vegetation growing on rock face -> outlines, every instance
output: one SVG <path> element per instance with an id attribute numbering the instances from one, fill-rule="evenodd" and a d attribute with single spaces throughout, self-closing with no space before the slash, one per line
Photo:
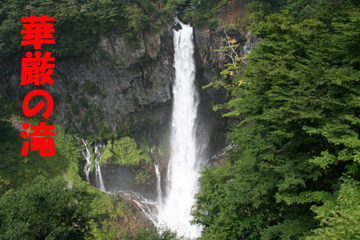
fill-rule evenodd
<path id="1" fill-rule="evenodd" d="M 0 203 L 1 207 L 0 232 L 0 239 L 35 239 L 35 236 L 50 236 L 58 238 L 77 234 L 77 239 L 82 239 L 86 236 L 92 236 L 96 239 L 114 239 L 135 234 L 142 224 L 135 216 L 127 203 L 120 201 L 114 201 L 113 197 L 98 190 L 94 187 L 82 180 L 83 173 L 82 164 L 84 160 L 80 151 L 80 145 L 73 136 L 66 134 L 64 128 L 56 125 L 54 138 L 56 149 L 55 157 L 40 157 L 38 152 L 29 152 L 27 158 L 20 155 L 23 140 L 20 136 L 19 131 L 15 129 L 8 120 L 13 109 L 0 98 L 1 102 L 0 107 L 0 161 Z M 67 189 L 68 183 L 62 180 L 64 174 L 71 181 L 72 189 Z M 32 124 L 37 124 L 36 120 L 28 118 Z M 15 117 L 15 122 L 22 122 L 22 120 Z M 80 204 L 71 204 L 75 199 Z M 142 155 L 137 150 L 135 156 Z M 135 150 L 137 146 L 129 146 Z M 37 180 L 33 180 L 38 176 L 41 176 Z M 73 223 L 80 225 L 77 228 Z M 98 220 L 97 223 L 90 219 Z M 143 178 L 147 175 L 143 173 Z M 139 180 L 143 180 L 140 175 Z M 146 156 L 142 157 L 147 160 Z M 68 209 L 68 201 L 70 204 Z"/>
<path id="2" fill-rule="evenodd" d="M 313 16 L 317 13 L 319 9 L 318 7 L 320 3 L 328 3 L 336 2 L 333 0 L 327 0 L 326 2 L 322 0 L 287 0 L 283 1 L 273 0 L 254 0 L 249 2 L 247 6 L 249 12 L 246 17 L 248 24 L 253 25 L 259 22 L 264 20 L 267 15 L 280 12 L 282 10 L 289 10 L 289 14 L 294 17 L 294 22 L 299 22 L 305 19 Z"/>
<path id="3" fill-rule="evenodd" d="M 137 32 L 144 30 L 154 30 L 159 29 L 159 23 L 161 16 L 166 16 L 171 13 L 161 8 L 161 2 L 154 0 L 131 0 L 127 1 L 121 0 L 115 0 L 103 1 L 99 0 L 59 1 L 49 0 L 45 1 L 39 0 L 10 0 L 0 2 L 0 52 L 3 53 L 0 58 L 12 55 L 20 50 L 20 42 L 21 38 L 20 31 L 22 25 L 19 18 L 32 15 L 38 16 L 43 15 L 54 16 L 56 20 L 54 26 L 56 30 L 54 37 L 57 44 L 45 45 L 41 49 L 53 52 L 55 57 L 67 57 L 92 52 L 100 34 L 105 34 L 114 31 L 133 41 L 137 39 Z M 21 47 L 21 51 L 30 50 L 32 47 Z"/>
<path id="4" fill-rule="evenodd" d="M 56 134 L 54 138 L 56 148 L 55 150 L 56 154 L 52 157 L 40 157 L 38 152 L 31 152 L 30 150 L 27 157 L 20 155 L 23 142 L 23 140 L 17 130 L 13 128 L 9 122 L 4 122 L 4 125 L 0 124 L 0 126 L 4 126 L 4 128 L 0 130 L 0 136 L 9 136 L 5 139 L 0 140 L 0 152 L 1 156 L 0 163 L 0 195 L 12 188 L 17 188 L 29 182 L 39 174 L 49 177 L 61 175 L 61 170 L 65 170 L 70 162 L 74 162 L 79 163 L 82 159 L 80 151 L 78 150 L 78 146 L 72 136 L 65 134 L 65 130 L 60 126 L 56 126 L 55 130 Z"/>
<path id="5" fill-rule="evenodd" d="M 101 156 L 99 163 L 101 165 L 105 163 L 118 164 L 124 166 L 132 166 L 136 174 L 136 181 L 140 183 L 144 183 L 149 177 L 149 173 L 148 173 L 151 162 L 151 160 L 147 154 L 143 150 L 137 146 L 135 140 L 129 137 L 123 137 L 118 140 L 114 140 L 113 143 L 110 141 L 108 141 L 108 144 Z"/>
<path id="6" fill-rule="evenodd" d="M 253 30 L 264 39 L 250 54 L 250 61 L 241 74 L 239 69 L 228 69 L 228 78 L 224 84 L 233 96 L 226 106 L 230 112 L 224 115 L 238 120 L 229 136 L 239 148 L 229 152 L 228 160 L 224 164 L 205 168 L 200 179 L 201 187 L 193 213 L 195 218 L 194 222 L 204 225 L 202 239 L 307 239 L 344 239 L 359 236 L 360 219 L 358 215 L 360 206 L 359 192 L 360 174 L 359 167 L 360 139 L 359 103 L 360 97 L 360 41 L 358 37 L 360 30 L 360 7 L 349 1 L 338 1 L 327 3 L 319 1 L 315 15 L 310 15 L 303 21 L 295 20 L 288 10 L 265 17 L 265 21 L 258 22 Z M 242 122 L 242 116 L 247 116 Z"/>
<path id="7" fill-rule="evenodd" d="M 194 25 L 198 27 L 206 25 L 213 27 L 217 25 L 218 24 L 217 13 L 218 15 L 218 10 L 228 2 L 228 0 L 218 0 L 200 1 L 192 0 L 190 4 L 191 7 L 191 11 L 189 8 L 189 12 L 186 15 L 192 18 Z"/>
<path id="8" fill-rule="evenodd" d="M 102 155 L 100 162 L 101 163 L 106 160 L 110 160 L 110 163 L 130 166 L 133 165 L 138 165 L 143 159 L 147 163 L 151 162 L 150 158 L 144 153 L 142 149 L 138 148 L 137 144 L 136 144 L 135 140 L 129 137 L 124 137 L 118 140 L 114 140 L 113 144 L 109 140 L 107 146 Z"/>
<path id="9" fill-rule="evenodd" d="M 0 123 L 0 203 L 1 207 L 0 214 L 0 239 L 35 239 L 35 236 L 50 236 L 59 238 L 77 234 L 77 239 L 82 239 L 86 236 L 92 236 L 96 239 L 114 239 L 135 234 L 143 223 L 136 217 L 127 203 L 120 201 L 115 201 L 112 196 L 104 193 L 82 180 L 83 172 L 82 164 L 84 160 L 80 151 L 80 146 L 73 136 L 66 134 L 64 128 L 57 125 L 55 129 L 56 134 L 54 138 L 56 149 L 55 157 L 40 157 L 38 152 L 29 152 L 28 157 L 20 156 L 23 139 L 19 137 L 19 133 L 7 120 L 3 119 Z M 2 102 L 0 109 L 1 116 L 8 118 L 11 108 Z M 66 187 L 69 183 L 62 180 L 63 174 L 72 184 L 71 190 Z M 70 204 L 68 209 L 68 204 L 75 201 L 82 202 L 78 204 Z M 80 220 L 79 227 L 71 223 L 79 224 L 75 222 Z M 38 176 L 41 176 L 37 180 L 33 180 Z M 96 223 L 90 219 L 98 220 Z M 140 175 L 139 180 L 143 180 Z"/>

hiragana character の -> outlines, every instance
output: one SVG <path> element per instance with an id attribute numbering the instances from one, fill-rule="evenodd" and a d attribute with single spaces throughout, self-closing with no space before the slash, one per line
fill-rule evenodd
<path id="1" fill-rule="evenodd" d="M 41 100 L 34 108 L 30 109 L 29 108 L 29 102 L 34 96 L 39 95 L 44 96 L 47 101 L 47 108 L 43 114 L 41 115 L 46 119 L 48 119 L 50 116 L 53 110 L 53 100 L 51 96 L 47 91 L 43 90 L 33 90 L 26 95 L 23 102 L 23 111 L 25 116 L 30 117 L 31 117 L 38 113 L 45 105 L 45 103 Z"/>

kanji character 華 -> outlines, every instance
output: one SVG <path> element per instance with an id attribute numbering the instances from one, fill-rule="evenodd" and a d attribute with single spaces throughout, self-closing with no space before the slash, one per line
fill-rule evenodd
<path id="1" fill-rule="evenodd" d="M 55 17 L 48 17 L 45 15 L 40 16 L 42 17 L 37 17 L 34 15 L 32 15 L 28 17 L 22 17 L 21 19 L 21 23 L 26 23 L 27 21 L 27 24 L 23 24 L 23 26 L 24 30 L 21 30 L 21 34 L 23 34 L 23 39 L 25 39 L 21 41 L 21 46 L 34 44 L 34 49 L 41 49 L 41 44 L 53 44 L 56 42 L 53 38 L 53 33 L 55 32 L 55 28 L 53 28 L 54 23 L 46 23 L 49 21 L 55 21 Z"/>
<path id="2" fill-rule="evenodd" d="M 55 57 L 50 57 L 51 52 L 46 52 L 42 58 L 41 56 L 41 52 L 37 51 L 35 53 L 35 57 L 31 57 L 34 55 L 30 52 L 27 52 L 26 55 L 27 58 L 22 58 L 21 81 L 21 85 L 26 85 L 32 83 L 35 85 L 39 85 L 39 83 L 43 85 L 47 82 L 51 85 L 54 83 L 54 80 L 49 77 L 54 72 L 53 68 L 55 68 L 55 64 L 48 64 L 49 61 L 55 61 Z M 40 77 L 42 78 L 40 82 Z"/>
<path id="3" fill-rule="evenodd" d="M 23 111 L 25 116 L 30 117 L 31 117 L 38 113 L 45 105 L 45 103 L 41 100 L 34 108 L 30 109 L 29 108 L 29 103 L 32 98 L 37 95 L 42 95 L 40 96 L 46 97 L 45 98 L 47 102 L 47 108 L 43 114 L 42 115 L 45 119 L 49 118 L 53 110 L 53 99 L 49 93 L 47 91 L 43 90 L 33 90 L 26 95 L 23 102 Z"/>
<path id="4" fill-rule="evenodd" d="M 54 156 L 55 154 L 55 145 L 54 140 L 51 136 L 55 136 L 55 132 L 50 131 L 55 129 L 55 126 L 51 125 L 46 125 L 46 122 L 40 122 L 40 125 L 32 125 L 30 130 L 35 131 L 28 134 L 27 130 L 21 132 L 21 138 L 25 138 L 29 136 L 31 139 L 31 141 L 24 141 L 23 147 L 22 150 L 21 155 L 26 156 L 28 155 L 29 147 L 31 143 L 31 147 L 30 149 L 31 151 L 35 151 L 39 150 L 40 156 Z M 26 122 L 22 124 L 23 129 L 27 129 L 31 126 Z M 45 151 L 48 150 L 50 151 Z"/>

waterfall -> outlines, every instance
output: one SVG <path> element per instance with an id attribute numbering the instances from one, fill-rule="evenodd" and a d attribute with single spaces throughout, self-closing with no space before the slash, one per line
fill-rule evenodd
<path id="1" fill-rule="evenodd" d="M 200 165 L 197 158 L 198 148 L 196 141 L 196 128 L 197 108 L 199 101 L 194 82 L 195 78 L 195 64 L 193 55 L 194 51 L 193 36 L 193 30 L 191 26 L 182 23 L 176 20 L 181 26 L 182 30 L 174 31 L 174 47 L 175 51 L 174 60 L 174 64 L 176 76 L 173 91 L 174 96 L 171 131 L 171 155 L 168 167 L 168 178 L 167 195 L 162 206 L 159 210 L 159 221 L 164 222 L 170 227 L 182 234 L 195 238 L 200 236 L 201 231 L 201 227 L 190 225 L 189 221 L 193 220 L 190 214 L 192 205 L 195 203 L 194 196 L 198 188 L 198 173 Z"/>
<path id="2" fill-rule="evenodd" d="M 159 169 L 158 164 L 155 164 L 156 180 L 157 192 L 158 196 L 157 199 L 157 204 L 158 208 L 161 208 L 162 206 L 162 198 L 161 181 L 161 177 Z"/>
<path id="3" fill-rule="evenodd" d="M 84 172 L 86 177 L 86 181 L 89 182 L 90 182 L 89 175 L 91 164 L 91 156 L 88 144 L 88 140 L 85 140 L 81 138 L 74 136 L 77 140 L 79 142 L 84 144 L 85 146 L 86 151 L 84 151 L 81 147 L 81 150 L 82 154 L 86 161 L 86 163 L 84 167 Z"/>
<path id="4" fill-rule="evenodd" d="M 94 149 L 95 159 L 94 157 L 95 163 L 95 173 L 96 183 L 96 187 L 102 191 L 105 192 L 105 189 L 103 180 L 101 172 L 101 168 L 99 164 L 99 160 L 102 152 L 106 146 L 106 145 L 96 140 L 95 139 L 94 145 Z"/>
<path id="5" fill-rule="evenodd" d="M 156 214 L 158 211 L 157 203 L 150 200 L 151 199 L 146 198 L 142 195 L 140 193 L 128 190 L 126 191 L 108 192 L 109 194 L 116 195 L 118 194 L 124 198 L 137 204 L 137 205 L 142 211 L 149 220 L 156 226 L 157 226 L 157 218 Z"/>
<path id="6" fill-rule="evenodd" d="M 105 189 L 100 167 L 99 162 L 98 162 L 101 156 L 102 151 L 105 149 L 106 145 L 96 140 L 95 139 L 94 145 L 95 169 L 96 187 L 102 191 L 105 191 Z M 88 140 L 87 140 L 74 136 L 77 140 L 79 143 L 83 143 L 85 147 L 86 150 L 82 149 L 81 150 L 82 154 L 84 157 L 86 161 L 86 163 L 84 167 L 84 172 L 86 177 L 86 181 L 90 183 L 89 172 L 90 174 L 91 162 L 91 154 L 89 149 Z"/>

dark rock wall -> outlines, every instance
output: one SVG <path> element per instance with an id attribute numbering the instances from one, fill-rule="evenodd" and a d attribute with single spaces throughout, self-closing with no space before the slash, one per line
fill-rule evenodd
<path id="1" fill-rule="evenodd" d="M 49 120 L 53 123 L 76 128 L 81 132 L 87 131 L 96 133 L 95 127 L 100 121 L 112 128 L 114 134 L 120 124 L 128 126 L 130 120 L 135 122 L 151 120 L 161 124 L 166 121 L 171 110 L 171 99 L 172 83 L 174 78 L 173 57 L 173 47 L 171 23 L 164 25 L 160 33 L 154 34 L 143 32 L 138 44 L 128 44 L 124 38 L 113 34 L 107 37 L 101 36 L 98 46 L 94 52 L 89 55 L 55 62 L 55 70 L 51 77 L 56 81 L 51 87 L 47 83 L 44 87 L 20 86 L 21 60 L 0 63 L 0 90 L 1 94 L 16 100 L 20 108 L 24 96 L 33 89 L 43 88 L 51 94 L 55 102 L 54 111 Z M 84 82 L 90 82 L 95 83 L 95 94 L 85 90 Z M 85 120 L 87 126 L 82 126 Z"/>
<path id="2" fill-rule="evenodd" d="M 230 0 L 227 4 L 220 8 L 218 17 L 224 22 L 215 28 L 202 27 L 198 28 L 194 28 L 195 60 L 197 65 L 196 80 L 200 95 L 201 101 L 199 106 L 200 116 L 198 120 L 200 124 L 199 133 L 199 138 L 203 137 L 206 135 L 210 138 L 209 150 L 207 155 L 211 155 L 223 148 L 226 142 L 226 133 L 229 129 L 231 124 L 227 118 L 220 117 L 224 112 L 216 112 L 212 111 L 213 105 L 222 104 L 230 100 L 224 89 L 217 89 L 210 87 L 202 90 L 202 87 L 214 81 L 223 79 L 220 72 L 224 70 L 225 64 L 231 61 L 225 52 L 217 52 L 213 51 L 225 47 L 226 43 L 221 40 L 228 36 L 240 44 L 236 50 L 240 57 L 250 53 L 250 49 L 256 45 L 261 39 L 251 36 L 251 32 L 246 30 L 246 28 L 241 28 L 237 27 L 238 30 L 232 27 L 228 27 L 228 24 L 232 24 L 237 25 L 239 18 L 245 19 L 247 0 Z M 204 135 L 204 131 L 208 133 Z"/>
<path id="3" fill-rule="evenodd" d="M 147 133 L 160 131 L 161 126 L 167 128 L 171 119 L 172 97 L 172 85 L 174 78 L 173 58 L 174 54 L 173 43 L 172 22 L 164 22 L 161 30 L 158 34 L 141 33 L 138 43 L 129 44 L 123 37 L 113 34 L 106 36 L 101 36 L 98 45 L 92 53 L 79 57 L 55 62 L 55 70 L 51 77 L 56 81 L 51 87 L 46 84 L 43 88 L 53 96 L 55 103 L 54 111 L 50 118 L 50 122 L 74 129 L 80 132 L 91 132 L 96 134 L 101 121 L 105 126 L 110 126 L 113 133 L 119 132 L 121 128 L 139 126 L 133 134 L 135 138 L 145 134 L 150 142 L 154 135 Z M 223 52 L 213 52 L 223 46 L 224 31 L 225 27 L 220 27 L 214 28 L 194 28 L 195 58 L 197 67 L 196 82 L 200 99 L 199 110 L 199 136 L 210 138 L 212 143 L 211 149 L 224 140 L 224 134 L 228 128 L 227 119 L 221 118 L 221 113 L 212 111 L 212 104 L 220 104 L 228 101 L 225 91 L 212 88 L 203 90 L 202 86 L 221 78 L 220 73 L 229 59 Z M 0 62 L 0 93 L 15 100 L 20 108 L 24 97 L 31 90 L 43 87 L 20 86 L 21 60 L 13 60 L 8 62 Z M 219 10 L 219 18 L 228 24 L 240 18 L 245 18 L 247 0 L 231 0 Z M 250 32 L 242 32 L 232 29 L 226 29 L 227 34 L 241 44 L 238 49 L 239 54 L 244 55 L 258 42 L 258 38 L 250 38 Z M 91 83 L 96 88 L 95 92 L 87 91 L 87 83 Z"/>
<path id="4" fill-rule="evenodd" d="M 91 132 L 96 135 L 100 123 L 111 127 L 112 133 L 118 133 L 123 126 L 132 129 L 131 136 L 139 142 L 144 136 L 150 147 L 157 146 L 156 152 L 148 153 L 155 163 L 159 163 L 161 173 L 165 176 L 167 162 L 169 158 L 169 148 L 160 154 L 160 147 L 164 141 L 168 141 L 171 118 L 172 102 L 172 86 L 175 76 L 175 70 L 173 66 L 174 55 L 172 22 L 166 22 L 159 33 L 153 34 L 146 32 L 142 33 L 138 43 L 129 44 L 124 38 L 115 34 L 100 37 L 100 41 L 93 52 L 87 55 L 55 62 L 55 70 L 51 77 L 56 81 L 52 86 L 43 86 L 53 97 L 56 102 L 53 113 L 49 119 L 51 123 L 59 124 L 79 132 Z M 196 77 L 196 83 L 200 102 L 198 108 L 199 112 L 197 138 L 200 144 L 205 139 L 209 139 L 209 145 L 200 146 L 199 155 L 210 156 L 224 147 L 226 143 L 226 133 L 229 129 L 229 120 L 221 117 L 222 112 L 214 112 L 211 108 L 216 104 L 222 104 L 230 100 L 224 89 L 217 90 L 211 87 L 206 89 L 202 87 L 221 78 L 220 72 L 224 69 L 224 65 L 231 60 L 222 52 L 213 52 L 224 46 L 225 30 L 227 35 L 236 40 L 240 45 L 237 50 L 241 56 L 250 53 L 251 48 L 262 39 L 251 37 L 251 32 L 220 26 L 216 28 L 194 28 L 195 59 L 197 68 Z M 24 95 L 39 87 L 20 86 L 21 66 L 21 60 L 13 60 L 6 62 L 0 62 L 0 93 L 4 96 L 14 99 L 21 109 Z M 238 18 L 245 19 L 247 0 L 231 0 L 219 10 L 219 17 L 226 24 L 234 23 Z M 103 166 L 105 180 L 110 189 L 118 186 L 110 186 L 122 168 L 118 166 Z M 85 83 L 93 83 L 96 89 L 93 93 L 88 91 Z M 155 184 L 155 173 L 151 179 L 145 186 L 150 183 Z"/>

